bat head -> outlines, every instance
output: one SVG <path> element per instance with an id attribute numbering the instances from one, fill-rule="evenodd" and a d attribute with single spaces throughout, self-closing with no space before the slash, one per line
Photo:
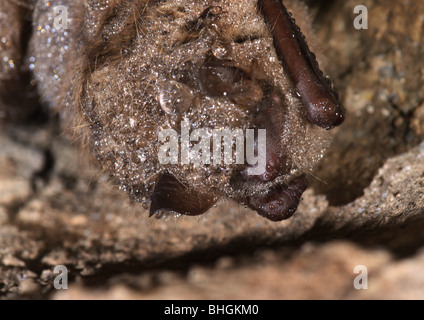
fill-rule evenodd
<path id="1" fill-rule="evenodd" d="M 161 2 L 143 1 L 119 3 L 99 12 L 95 22 L 88 23 L 81 58 L 80 97 L 81 113 L 90 126 L 89 135 L 93 152 L 122 189 L 128 192 L 132 198 L 150 206 L 150 214 L 168 211 L 190 215 L 201 214 L 222 198 L 231 198 L 252 208 L 270 220 L 283 220 L 293 214 L 307 185 L 305 174 L 309 173 L 323 156 L 331 140 L 329 129 L 343 121 L 343 112 L 329 82 L 322 74 L 301 33 L 281 2 L 276 0 L 264 1 L 245 0 L 241 1 L 187 1 L 170 0 Z"/>

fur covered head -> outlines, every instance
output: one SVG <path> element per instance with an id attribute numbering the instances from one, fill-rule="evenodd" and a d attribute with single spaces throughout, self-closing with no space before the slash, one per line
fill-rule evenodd
<path id="1" fill-rule="evenodd" d="M 103 7 L 86 4 L 82 30 L 81 63 L 80 75 L 74 88 L 83 121 L 88 124 L 91 147 L 97 158 L 119 185 L 135 199 L 151 206 L 151 215 L 164 210 L 193 215 L 202 213 L 220 199 L 229 198 L 248 205 L 270 220 L 281 220 L 292 215 L 306 186 L 304 174 L 310 172 L 323 155 L 332 137 L 327 129 L 342 122 L 343 112 L 329 82 L 322 74 L 302 35 L 279 0 L 196 0 L 140 1 L 112 1 Z M 245 131 L 249 129 L 266 129 L 265 171 L 258 175 L 246 175 L 249 164 L 219 164 L 214 162 L 197 164 L 190 163 L 164 164 L 157 159 L 162 145 L 159 141 L 163 130 L 175 130 L 182 148 L 182 122 L 188 124 L 190 131 L 200 129 L 213 140 L 213 130 L 224 129 Z M 293 43 L 281 43 L 285 30 L 293 35 Z M 285 50 L 291 44 L 300 57 L 295 57 Z M 253 144 L 255 152 L 259 152 L 257 137 Z"/>

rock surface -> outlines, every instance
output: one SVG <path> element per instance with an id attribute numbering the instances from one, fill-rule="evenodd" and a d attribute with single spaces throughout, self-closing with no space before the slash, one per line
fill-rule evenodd
<path id="1" fill-rule="evenodd" d="M 297 213 L 290 220 L 279 223 L 269 222 L 252 211 L 230 202 L 223 203 L 199 217 L 149 219 L 146 211 L 139 206 L 129 203 L 126 197 L 110 185 L 107 177 L 100 175 L 58 131 L 54 123 L 8 128 L 0 134 L 0 298 L 91 299 L 291 299 L 424 299 L 424 154 L 424 67 L 421 60 L 424 53 L 424 3 L 417 1 L 362 1 L 369 9 L 369 30 L 354 30 L 353 25 L 355 0 L 344 1 L 312 2 L 320 43 L 325 43 L 323 50 L 331 62 L 325 67 L 334 78 L 347 110 L 347 122 L 339 128 L 333 145 L 306 193 Z M 54 290 L 54 267 L 65 264 L 69 272 L 69 290 Z M 368 270 L 368 290 L 355 290 L 355 266 L 366 266 Z"/>

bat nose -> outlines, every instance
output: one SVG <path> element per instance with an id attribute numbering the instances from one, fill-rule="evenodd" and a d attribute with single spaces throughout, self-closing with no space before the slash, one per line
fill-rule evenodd
<path id="1" fill-rule="evenodd" d="M 305 176 L 296 177 L 288 186 L 282 186 L 265 195 L 256 195 L 248 197 L 247 201 L 249 207 L 257 211 L 262 216 L 272 221 L 279 221 L 290 218 L 296 210 L 299 204 L 301 197 L 307 186 L 307 180 Z"/>

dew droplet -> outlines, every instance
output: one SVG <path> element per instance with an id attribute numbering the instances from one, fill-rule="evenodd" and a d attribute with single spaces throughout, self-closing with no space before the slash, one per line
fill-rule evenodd
<path id="1" fill-rule="evenodd" d="M 174 81 L 169 81 L 164 83 L 161 87 L 159 98 L 159 101 L 162 108 L 167 114 L 181 114 L 187 111 L 192 103 L 193 97 L 192 91 L 185 85 L 181 83 Z"/>
<path id="2" fill-rule="evenodd" d="M 147 159 L 146 155 L 140 150 L 138 150 L 137 153 L 138 158 L 142 164 L 143 163 L 147 160 Z"/>
<path id="3" fill-rule="evenodd" d="M 136 120 L 132 118 L 129 119 L 130 123 L 130 127 L 132 128 L 135 128 L 136 124 Z"/>
<path id="4" fill-rule="evenodd" d="M 217 42 L 219 43 L 214 43 L 211 49 L 214 56 L 219 59 L 223 59 L 228 56 L 229 52 L 229 51 L 223 43 L 221 43 Z"/>

